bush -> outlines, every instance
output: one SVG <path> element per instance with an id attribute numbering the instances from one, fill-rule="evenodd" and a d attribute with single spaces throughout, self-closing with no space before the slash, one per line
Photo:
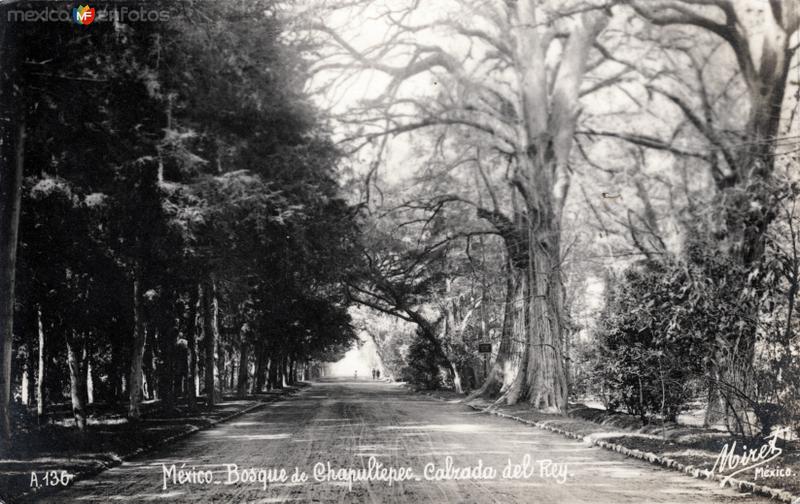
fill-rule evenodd
<path id="1" fill-rule="evenodd" d="M 606 307 L 600 318 L 597 335 L 599 343 L 593 371 L 600 393 L 608 409 L 613 411 L 623 405 L 628 412 L 647 421 L 649 415 L 657 414 L 668 420 L 673 420 L 691 398 L 694 379 L 702 374 L 703 344 L 690 334 L 670 330 L 670 310 L 675 304 L 675 295 L 686 291 L 682 287 L 686 280 L 685 269 L 678 264 L 648 261 L 628 269 L 619 283 L 608 291 Z"/>
<path id="2" fill-rule="evenodd" d="M 402 371 L 402 380 L 424 389 L 436 389 L 441 387 L 443 383 L 442 373 L 440 372 L 441 360 L 434 345 L 426 338 L 421 335 L 421 331 L 418 330 L 412 342 L 409 347 L 406 359 L 408 364 Z"/>

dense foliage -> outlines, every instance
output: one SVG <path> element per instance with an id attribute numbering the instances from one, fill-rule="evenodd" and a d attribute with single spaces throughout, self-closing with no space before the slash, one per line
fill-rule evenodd
<path id="1" fill-rule="evenodd" d="M 330 358 L 348 347 L 355 338 L 341 285 L 349 270 L 357 229 L 351 209 L 340 195 L 335 171 L 340 154 L 319 127 L 315 111 L 302 91 L 305 63 L 283 37 L 276 3 L 266 0 L 244 4 L 152 2 L 146 8 L 166 13 L 162 22 L 97 22 L 87 28 L 65 23 L 20 23 L 20 82 L 24 85 L 25 175 L 19 242 L 13 380 L 16 400 L 33 404 L 39 394 L 40 414 L 46 414 L 47 406 L 70 396 L 78 427 L 86 426 L 86 407 L 89 402 L 130 400 L 129 416 L 137 417 L 140 398 L 158 398 L 170 409 L 182 395 L 193 408 L 199 390 L 210 405 L 220 393 L 233 388 L 242 394 L 290 383 L 304 375 L 306 363 L 323 356 Z M 36 3 L 16 5 L 21 9 L 36 9 Z M 121 9 L 117 2 L 95 8 Z"/>
<path id="2" fill-rule="evenodd" d="M 681 408 L 691 397 L 692 378 L 697 376 L 703 357 L 703 335 L 683 332 L 676 320 L 670 320 L 668 313 L 674 302 L 686 295 L 684 286 L 688 276 L 680 264 L 645 263 L 628 270 L 609 294 L 600 324 L 598 339 L 599 347 L 595 362 L 596 372 L 600 379 L 600 390 L 604 391 L 607 406 L 613 410 L 622 405 L 631 413 L 646 419 L 646 415 L 656 413 L 674 420 Z"/>
<path id="3" fill-rule="evenodd" d="M 610 410 L 621 406 L 646 420 L 655 416 L 674 421 L 683 408 L 703 391 L 707 393 L 708 408 L 707 421 L 714 421 L 713 414 L 724 412 L 728 428 L 741 435 L 752 435 L 754 425 L 765 436 L 777 425 L 791 426 L 796 423 L 798 388 L 794 337 L 797 321 L 792 318 L 794 272 L 797 266 L 796 253 L 782 246 L 785 236 L 768 235 L 768 250 L 757 270 L 745 270 L 730 255 L 720 251 L 709 241 L 709 234 L 697 232 L 687 238 L 685 253 L 679 258 L 663 257 L 638 263 L 626 269 L 620 278 L 612 281 L 596 332 L 598 346 L 582 356 L 594 367 L 583 380 L 597 380 L 590 391 L 600 393 Z M 784 226 L 794 240 L 796 215 L 789 213 L 786 220 L 776 221 L 776 227 Z M 717 372 L 722 363 L 739 371 L 732 379 Z M 787 198 L 797 200 L 797 188 L 790 188 Z M 758 321 L 751 321 L 745 314 L 759 313 Z M 747 337 L 755 330 L 755 341 Z"/>

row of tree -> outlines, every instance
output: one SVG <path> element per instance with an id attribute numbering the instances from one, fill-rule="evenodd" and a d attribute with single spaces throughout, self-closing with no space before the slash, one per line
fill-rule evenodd
<path id="1" fill-rule="evenodd" d="M 180 397 L 193 409 L 201 393 L 212 406 L 224 390 L 235 389 L 240 396 L 294 382 L 314 359 L 331 358 L 349 346 L 355 337 L 341 286 L 351 267 L 357 235 L 354 212 L 340 196 L 336 170 L 340 154 L 320 127 L 319 117 L 303 92 L 307 65 L 298 52 L 298 41 L 285 36 L 278 3 L 269 0 L 231 3 L 167 1 L 149 2 L 145 8 L 159 13 L 159 21 L 130 22 L 112 15 L 139 5 L 111 2 L 93 8 L 112 14 L 91 24 L 8 22 L 17 13 L 48 7 L 38 2 L 5 2 L 2 7 L 2 173 L 0 320 L 2 349 L 0 419 L 4 440 L 12 438 L 12 408 L 22 400 L 45 416 L 49 405 L 69 396 L 78 428 L 87 424 L 86 403 L 127 401 L 127 416 L 138 419 L 142 398 L 158 398 L 165 409 L 175 408 Z"/>

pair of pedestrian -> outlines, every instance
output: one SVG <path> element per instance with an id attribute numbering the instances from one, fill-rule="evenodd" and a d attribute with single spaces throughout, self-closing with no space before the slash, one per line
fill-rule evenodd
<path id="1" fill-rule="evenodd" d="M 376 369 L 372 369 L 372 374 L 373 380 L 378 379 L 380 379 L 380 370 Z"/>

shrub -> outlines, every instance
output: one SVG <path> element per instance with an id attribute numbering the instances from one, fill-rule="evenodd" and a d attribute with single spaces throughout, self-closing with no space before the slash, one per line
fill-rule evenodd
<path id="1" fill-rule="evenodd" d="M 440 388 L 443 383 L 442 373 L 440 371 L 441 360 L 433 344 L 426 338 L 421 335 L 421 331 L 418 331 L 409 347 L 406 357 L 408 364 L 403 370 L 402 375 L 402 379 L 418 387 L 426 389 L 433 389 Z"/>
<path id="2" fill-rule="evenodd" d="M 670 330 L 670 312 L 675 303 L 676 293 L 686 292 L 682 287 L 686 280 L 685 270 L 677 263 L 649 261 L 630 267 L 618 283 L 608 291 L 606 307 L 600 318 L 597 335 L 598 347 L 593 373 L 596 377 L 607 409 L 614 410 L 623 405 L 628 412 L 647 421 L 648 415 L 657 414 L 672 421 L 691 398 L 692 384 L 695 378 L 702 373 L 703 345 L 689 334 Z"/>

